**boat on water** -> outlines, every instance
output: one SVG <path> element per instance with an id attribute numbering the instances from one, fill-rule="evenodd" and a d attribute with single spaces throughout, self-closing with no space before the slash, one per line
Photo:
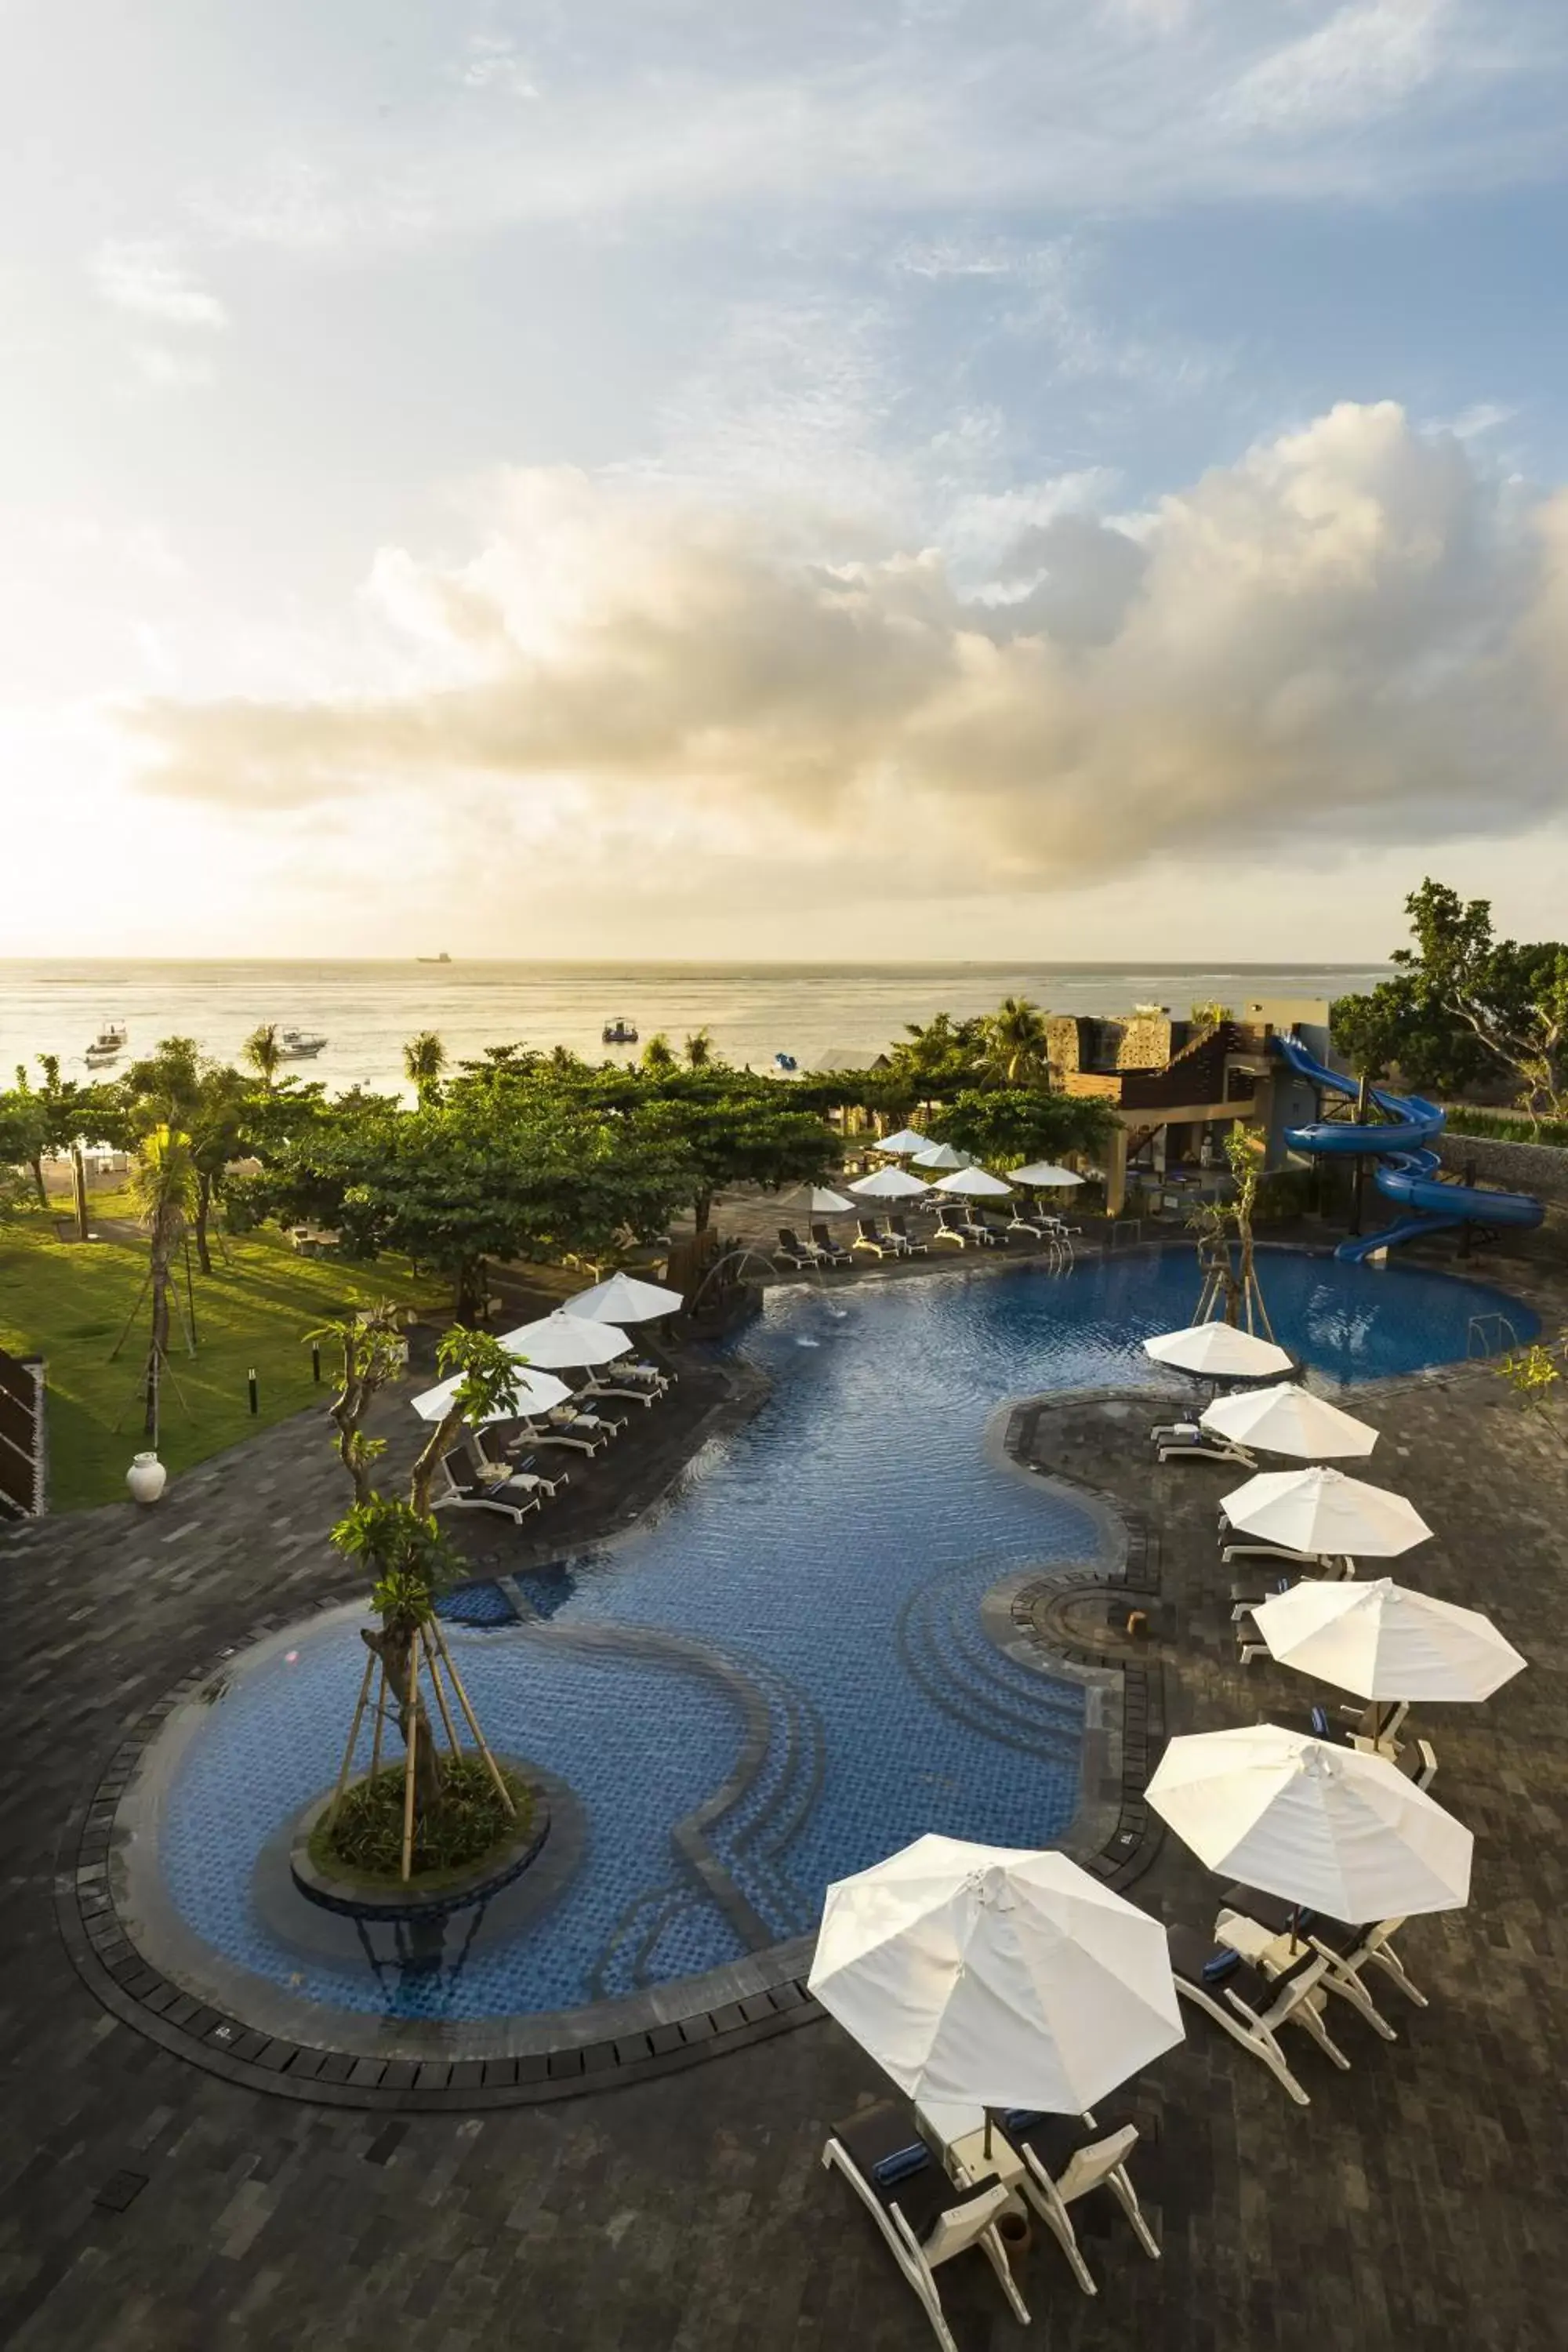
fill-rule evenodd
<path id="1" fill-rule="evenodd" d="M 124 1022 L 106 1020 L 86 1050 L 84 1057 L 89 1067 L 103 1067 L 118 1059 L 128 1041 L 128 1031 Z"/>
<path id="2" fill-rule="evenodd" d="M 602 1042 L 608 1045 L 635 1044 L 638 1042 L 638 1032 L 635 1023 L 628 1023 L 624 1017 L 618 1016 L 612 1021 L 607 1021 L 602 1028 Z"/>
<path id="3" fill-rule="evenodd" d="M 416 960 L 422 964 L 449 964 L 452 961 L 451 955 L 445 950 L 434 955 L 420 955 Z"/>
<path id="4" fill-rule="evenodd" d="M 307 1032 L 296 1027 L 285 1027 L 279 1032 L 278 1045 L 279 1058 L 283 1060 L 297 1060 L 313 1058 L 320 1055 L 329 1042 L 326 1034 Z"/>

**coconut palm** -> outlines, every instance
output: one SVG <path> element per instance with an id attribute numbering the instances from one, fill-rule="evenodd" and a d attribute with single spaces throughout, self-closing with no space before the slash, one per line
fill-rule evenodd
<path id="1" fill-rule="evenodd" d="M 144 1433 L 150 1445 L 157 1444 L 161 1370 L 167 1359 L 170 1318 L 170 1296 L 174 1255 L 187 1228 L 197 1202 L 198 1178 L 188 1137 L 164 1123 L 154 1128 L 142 1139 L 131 1187 L 141 1222 L 149 1237 L 152 1324 L 147 1364 Z"/>
<path id="2" fill-rule="evenodd" d="M 1032 1081 L 1045 1081 L 1049 1072 L 1047 1017 L 1030 999 L 1007 996 L 987 1023 L 990 1059 L 999 1074 L 1011 1085 Z"/>
<path id="3" fill-rule="evenodd" d="M 245 1060 L 261 1079 L 268 1091 L 271 1091 L 276 1083 L 278 1071 L 283 1059 L 276 1023 L 266 1023 L 258 1026 L 246 1040 L 242 1050 Z"/>
<path id="4" fill-rule="evenodd" d="M 648 1040 L 642 1049 L 640 1059 L 641 1067 L 647 1074 L 662 1076 L 676 1066 L 676 1056 L 667 1035 L 660 1032 Z"/>
<path id="5" fill-rule="evenodd" d="M 405 1045 L 403 1055 L 405 1077 L 415 1086 L 421 1107 L 436 1096 L 447 1059 L 446 1048 L 438 1034 L 430 1030 L 419 1033 Z"/>
<path id="6" fill-rule="evenodd" d="M 711 1034 L 705 1026 L 686 1037 L 683 1050 L 688 1066 L 693 1069 L 704 1068 L 711 1066 L 713 1059 L 713 1046 Z"/>

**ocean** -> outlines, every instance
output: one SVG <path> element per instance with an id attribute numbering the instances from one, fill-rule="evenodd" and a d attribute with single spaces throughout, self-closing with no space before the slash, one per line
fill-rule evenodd
<path id="1" fill-rule="evenodd" d="M 324 1034 L 329 1042 L 317 1058 L 289 1066 L 335 1090 L 357 1083 L 382 1091 L 404 1090 L 402 1047 L 419 1030 L 438 1032 L 454 1063 L 499 1043 L 566 1046 L 598 1060 L 606 1056 L 600 1030 L 618 1017 L 637 1027 L 642 1042 L 662 1030 L 678 1048 L 686 1034 L 707 1027 L 721 1055 L 734 1065 L 770 1067 L 777 1052 L 792 1053 L 804 1069 L 823 1054 L 882 1050 L 910 1022 L 924 1022 L 942 1009 L 961 1017 L 990 1010 L 1006 994 L 1026 996 L 1052 1013 L 1127 1013 L 1137 1003 L 1162 1003 L 1181 1017 L 1194 1003 L 1218 999 L 1238 1009 L 1250 997 L 1330 997 L 1369 987 L 1388 974 L 1385 967 L 931 962 L 896 965 L 696 965 L 673 962 L 162 961 L 0 961 L 0 1075 L 44 1052 L 58 1054 L 68 1075 L 87 1076 L 83 1052 L 106 1020 L 124 1023 L 132 1055 L 173 1034 L 192 1036 L 211 1055 L 235 1061 L 247 1034 L 265 1020 Z"/>

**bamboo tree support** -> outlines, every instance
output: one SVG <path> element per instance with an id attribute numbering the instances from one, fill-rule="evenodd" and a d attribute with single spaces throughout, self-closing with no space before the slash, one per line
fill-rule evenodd
<path id="1" fill-rule="evenodd" d="M 455 1689 L 466 1720 L 494 1785 L 509 1815 L 515 1818 L 516 1809 L 504 1780 L 485 1740 L 470 1704 L 461 1677 L 447 1648 L 438 1623 L 433 1621 L 429 1631 Z"/>
<path id="2" fill-rule="evenodd" d="M 401 1878 L 406 1883 L 411 1876 L 416 1798 L 416 1765 L 418 1726 L 417 1704 L 418 1642 L 412 1643 L 407 1699 L 407 1728 L 405 1747 L 404 1822 L 401 1864 Z"/>
<path id="3" fill-rule="evenodd" d="M 438 1673 L 437 1654 L 427 1629 L 421 1629 L 420 1638 L 424 1643 L 430 1677 L 451 1752 L 455 1758 L 460 1753 L 460 1742 L 450 1713 L 445 1690 Z"/>
<path id="4" fill-rule="evenodd" d="M 374 1655 L 368 1657 L 332 1800 L 326 1819 L 326 1826 L 330 1828 L 335 1820 L 349 1780 L 353 1755 L 369 1696 L 372 1680 L 377 1662 Z"/>
<path id="5" fill-rule="evenodd" d="M 377 1776 L 381 1768 L 384 1727 L 387 1710 L 387 1692 L 384 1664 L 382 1664 L 381 1680 L 375 1705 L 373 1748 L 370 1773 L 373 1780 Z"/>

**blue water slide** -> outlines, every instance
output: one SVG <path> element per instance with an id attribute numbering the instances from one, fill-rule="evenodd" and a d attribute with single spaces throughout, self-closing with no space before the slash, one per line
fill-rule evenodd
<path id="1" fill-rule="evenodd" d="M 1338 1246 L 1336 1256 L 1354 1263 L 1405 1241 L 1471 1223 L 1533 1229 L 1543 1221 L 1542 1204 L 1531 1195 L 1465 1186 L 1443 1179 L 1439 1155 L 1429 1146 L 1445 1127 L 1445 1112 L 1420 1097 L 1403 1097 L 1373 1086 L 1368 1097 L 1381 1115 L 1377 1122 L 1324 1119 L 1285 1130 L 1289 1149 L 1303 1155 L 1374 1159 L 1374 1181 L 1381 1194 L 1408 1213 L 1373 1234 L 1350 1238 Z M 1320 1094 L 1354 1098 L 1360 1093 L 1357 1081 L 1325 1066 L 1296 1037 L 1277 1035 L 1270 1041 L 1275 1054 Z"/>

